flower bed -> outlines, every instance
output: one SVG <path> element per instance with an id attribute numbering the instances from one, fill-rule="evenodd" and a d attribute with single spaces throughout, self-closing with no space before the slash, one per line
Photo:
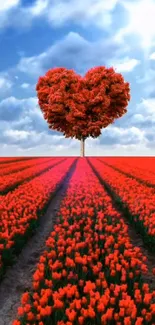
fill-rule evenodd
<path id="1" fill-rule="evenodd" d="M 127 176 L 138 179 L 142 182 L 143 182 L 147 185 L 154 187 L 155 185 L 155 168 L 153 168 L 153 162 L 151 159 L 151 163 L 149 159 L 145 160 L 145 168 L 144 168 L 143 163 L 143 159 L 141 163 L 141 158 L 139 158 L 131 164 L 130 162 L 132 162 L 132 158 L 128 159 L 127 158 L 125 159 L 119 158 L 121 159 L 109 158 L 99 158 L 100 161 L 104 163 L 104 162 L 108 164 L 114 168 L 115 169 L 122 173 L 125 173 L 126 175 Z M 154 159 L 154 166 L 155 164 L 155 157 Z M 143 167 L 143 168 L 141 168 L 141 164 Z M 139 161 L 139 165 L 138 167 L 138 163 Z"/>
<path id="2" fill-rule="evenodd" d="M 51 159 L 47 161 L 44 162 L 43 159 L 41 164 L 37 165 L 37 161 L 35 165 L 36 166 L 30 167 L 28 168 L 23 171 L 19 171 L 15 173 L 2 176 L 0 176 L 0 190 L 1 194 L 4 194 L 13 189 L 18 185 L 24 182 L 25 181 L 27 181 L 34 177 L 39 175 L 39 174 L 44 172 L 51 168 L 56 164 L 64 160 L 64 158 L 54 158 L 56 159 Z"/>
<path id="3" fill-rule="evenodd" d="M 24 161 L 19 161 L 6 164 L 1 164 L 0 167 L 0 176 L 1 176 L 17 172 L 17 171 L 21 171 L 29 167 L 31 167 L 35 165 L 39 165 L 41 163 L 47 162 L 47 161 L 51 159 L 52 158 L 35 158 L 33 159 L 32 159 Z"/>
<path id="4" fill-rule="evenodd" d="M 33 158 L 34 157 L 0 157 L 0 166 L 2 164 L 6 164 L 14 162 L 18 162 L 23 160 L 27 161 L 25 160 L 29 160 Z"/>
<path id="5" fill-rule="evenodd" d="M 146 257 L 142 256 L 140 249 L 132 246 L 127 232 L 128 228 L 125 224 L 119 213 L 113 208 L 111 200 L 95 176 L 86 159 L 79 159 L 74 173 L 70 181 L 66 195 L 62 202 L 58 215 L 57 223 L 46 242 L 47 249 L 40 258 L 37 268 L 33 276 L 33 290 L 23 293 L 21 300 L 21 305 L 18 309 L 18 319 L 14 320 L 13 325 L 89 325 L 119 325 L 123 324 L 128 325 L 151 325 L 155 324 L 155 306 L 154 302 L 155 292 L 150 292 L 149 284 L 143 283 L 142 274 L 147 272 L 147 268 L 145 263 Z"/>
<path id="6" fill-rule="evenodd" d="M 155 251 L 155 190 L 139 183 L 135 180 L 124 175 L 110 167 L 103 165 L 103 163 L 94 158 L 89 160 L 95 168 L 101 177 L 110 187 L 115 193 L 118 200 L 124 204 L 124 206 L 128 208 L 129 212 L 128 216 L 130 220 L 136 227 L 138 231 L 142 234 L 142 238 L 144 242 L 148 245 L 150 249 Z"/>
<path id="7" fill-rule="evenodd" d="M 25 243 L 27 239 L 38 225 L 38 220 L 39 216 L 43 214 L 50 200 L 56 189 L 59 185 L 75 160 L 75 158 L 67 158 L 66 161 L 50 169 L 50 170 L 28 182 L 20 186 L 12 192 L 10 192 L 6 195 L 0 197 L 0 266 L 0 276 L 2 276 L 5 271 L 6 267 L 13 262 L 13 258 L 15 253 L 19 253 Z"/>

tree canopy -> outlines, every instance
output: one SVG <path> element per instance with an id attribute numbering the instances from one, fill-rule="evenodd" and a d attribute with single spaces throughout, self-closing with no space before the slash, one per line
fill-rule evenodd
<path id="1" fill-rule="evenodd" d="M 124 81 L 123 77 L 120 73 L 116 73 L 114 69 L 102 66 L 90 69 L 83 77 L 75 73 L 74 70 L 69 70 L 65 68 L 55 68 L 48 71 L 44 76 L 40 77 L 36 86 L 36 89 L 39 101 L 39 105 L 43 113 L 45 119 L 48 122 L 49 128 L 62 132 L 67 137 L 75 138 L 80 140 L 90 137 L 98 137 L 101 133 L 102 128 L 106 127 L 127 112 L 127 106 L 130 99 L 130 90 L 129 83 Z"/>

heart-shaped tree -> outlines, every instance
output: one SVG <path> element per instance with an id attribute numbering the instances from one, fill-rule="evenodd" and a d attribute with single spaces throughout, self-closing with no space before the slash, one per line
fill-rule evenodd
<path id="1" fill-rule="evenodd" d="M 83 78 L 75 73 L 74 70 L 69 70 L 65 68 L 55 68 L 48 71 L 44 76 L 39 78 L 36 88 L 39 101 L 39 105 L 49 125 L 49 129 L 54 129 L 63 133 L 66 138 L 70 137 L 78 139 L 81 141 L 81 156 L 84 156 L 84 142 L 86 138 L 91 137 L 96 138 L 101 134 L 101 130 L 106 127 L 127 112 L 126 108 L 130 99 L 130 90 L 129 83 L 124 81 L 123 77 L 120 73 L 116 73 L 113 68 L 106 68 L 103 66 L 90 69 Z"/>

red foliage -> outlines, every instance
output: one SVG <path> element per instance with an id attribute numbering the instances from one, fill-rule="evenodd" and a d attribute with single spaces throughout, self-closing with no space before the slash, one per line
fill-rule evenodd
<path id="1" fill-rule="evenodd" d="M 39 105 L 49 125 L 49 128 L 62 132 L 67 137 L 74 137 L 78 139 L 84 138 L 85 139 L 90 136 L 95 138 L 101 134 L 101 129 L 106 127 L 127 112 L 126 108 L 130 99 L 130 90 L 129 83 L 124 81 L 123 75 L 115 72 L 114 68 L 96 67 L 87 72 L 83 79 L 72 70 L 68 70 L 64 68 L 55 68 L 48 71 L 44 76 L 39 78 L 36 88 L 39 101 Z"/>

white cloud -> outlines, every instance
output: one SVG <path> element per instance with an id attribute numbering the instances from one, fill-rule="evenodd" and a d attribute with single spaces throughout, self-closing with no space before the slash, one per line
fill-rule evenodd
<path id="1" fill-rule="evenodd" d="M 133 71 L 133 70 L 136 66 L 140 64 L 140 61 L 136 59 L 131 59 L 127 57 L 125 58 L 120 60 L 115 62 L 115 60 L 113 64 L 119 72 L 129 72 Z"/>
<path id="2" fill-rule="evenodd" d="M 42 68 L 41 63 L 45 57 L 46 58 L 48 55 L 48 50 L 47 53 L 43 53 L 37 56 L 29 57 L 25 57 L 20 60 L 18 66 L 16 67 L 20 70 L 18 71 L 24 72 L 31 75 L 36 74 L 42 73 Z M 29 71 L 27 70 L 29 66 L 30 68 L 31 66 L 31 70 Z"/>
<path id="3" fill-rule="evenodd" d="M 155 136 L 154 138 L 155 130 L 155 111 L 154 106 L 155 108 L 155 98 L 148 98 L 146 99 L 142 98 L 140 103 L 139 103 L 134 107 L 133 114 L 123 123 L 124 127 L 128 128 L 129 124 L 141 131 L 144 136 L 145 142 L 147 147 L 155 146 Z"/>
<path id="4" fill-rule="evenodd" d="M 93 0 L 84 0 L 86 1 L 81 0 L 77 1 L 77 0 L 59 0 L 54 1 L 52 5 L 49 5 L 48 10 L 46 13 L 48 21 L 52 24 L 56 26 L 60 26 L 68 21 L 76 23 L 85 26 L 91 24 L 93 24 L 102 28 L 108 28 L 112 21 L 111 16 L 111 12 L 115 7 L 119 0 L 110 0 L 106 1 L 100 0 L 97 1 Z"/>
<path id="5" fill-rule="evenodd" d="M 119 30 L 116 36 L 117 40 L 122 41 L 123 41 L 124 37 L 132 35 L 133 36 L 137 36 L 137 41 L 139 46 L 143 48 L 144 51 L 148 51 L 151 47 L 155 39 L 154 19 L 155 13 L 155 4 L 154 0 L 148 0 L 130 1 L 120 0 L 120 2 L 126 10 L 127 12 L 127 16 L 128 24 L 124 27 Z M 147 22 L 146 24 L 146 20 L 147 18 Z"/>
<path id="6" fill-rule="evenodd" d="M 144 122 L 145 118 L 142 114 L 137 114 L 139 113 L 135 114 L 134 114 L 131 119 L 133 123 L 135 122 L 136 123 L 140 123 Z"/>
<path id="7" fill-rule="evenodd" d="M 137 80 L 136 79 L 137 84 L 141 84 L 143 87 L 143 95 L 145 94 L 146 97 L 155 97 L 155 70 L 152 68 L 148 66 L 147 66 L 142 77 L 138 77 L 136 78 Z"/>
<path id="8" fill-rule="evenodd" d="M 126 53 L 126 47 L 122 48 L 115 42 L 109 38 L 94 42 L 87 41 L 85 38 L 74 32 L 69 32 L 63 39 L 58 41 L 50 47 L 45 51 L 38 55 L 30 57 L 25 57 L 21 58 L 16 68 L 20 71 L 35 77 L 35 78 L 44 73 L 49 69 L 53 67 L 57 67 L 64 66 L 70 69 L 74 69 L 79 73 L 83 74 L 94 65 L 105 65 L 106 61 L 109 61 L 111 57 L 116 57 L 120 54 Z"/>
<path id="9" fill-rule="evenodd" d="M 11 125 L 6 125 L 8 126 L 4 128 L 6 129 L 1 130 L 1 134 L 0 143 L 3 144 L 1 143 L 8 145 L 14 145 L 18 146 L 18 148 L 22 149 L 29 150 L 32 148 L 38 147 L 38 151 L 40 150 L 39 146 L 43 146 L 44 145 L 47 149 L 47 147 L 50 149 L 59 145 L 63 146 L 66 140 L 64 136 L 60 135 L 55 135 L 55 132 L 52 132 L 48 133 L 44 129 L 44 131 L 33 129 L 23 130 L 19 129 L 13 124 Z"/>
<path id="10" fill-rule="evenodd" d="M 30 87 L 30 84 L 26 83 L 23 83 L 21 86 L 21 88 L 26 89 Z"/>
<path id="11" fill-rule="evenodd" d="M 36 0 L 36 1 L 33 5 L 28 8 L 28 10 L 30 14 L 31 15 L 35 17 L 43 15 L 46 11 L 46 10 L 48 7 L 48 5 L 49 1 L 47 0 Z"/>
<path id="12" fill-rule="evenodd" d="M 6 11 L 7 11 L 19 5 L 20 4 L 20 0 L 0 0 L 0 13 Z"/>
<path id="13" fill-rule="evenodd" d="M 12 88 L 13 84 L 11 80 L 8 80 L 10 79 L 6 76 L 0 76 L 0 93 L 5 92 Z"/>
<path id="14" fill-rule="evenodd" d="M 22 140 L 20 141 L 27 139 L 27 137 L 33 132 L 20 130 L 15 130 L 9 129 L 11 130 L 7 130 L 4 132 L 4 136 L 5 135 L 9 138 L 17 140 Z M 34 134 L 33 135 L 34 137 Z"/>
<path id="15" fill-rule="evenodd" d="M 17 151 L 17 148 L 22 148 L 28 150 L 33 147 L 38 146 L 39 151 L 39 144 L 50 145 L 51 143 L 52 136 L 57 133 L 49 131 L 48 126 L 37 104 L 38 101 L 36 97 L 32 97 L 23 99 L 18 99 L 12 96 L 13 97 L 6 98 L 0 102 L 0 141 L 1 145 L 0 146 L 5 144 L 11 147 L 15 145 Z M 58 140 L 58 136 L 53 138 L 53 143 L 62 142 L 63 140 L 61 136 Z"/>
<path id="16" fill-rule="evenodd" d="M 80 145 L 79 141 L 67 139 L 60 133 L 59 134 L 48 129 L 48 125 L 44 119 L 42 113 L 37 104 L 38 101 L 36 97 L 17 99 L 18 91 L 22 97 L 23 89 L 33 92 L 38 77 L 46 72 L 49 68 L 64 66 L 69 69 L 73 69 L 78 73 L 83 74 L 93 66 L 103 65 L 112 66 L 119 72 L 132 72 L 135 68 L 142 77 L 137 83 L 146 83 L 143 88 L 143 94 L 150 86 L 153 92 L 155 83 L 155 73 L 153 67 L 155 56 L 155 51 L 150 56 L 150 61 L 145 61 L 146 57 L 137 58 L 138 53 L 134 53 L 134 41 L 131 55 L 131 48 L 125 38 L 126 34 L 119 40 L 124 40 L 123 46 L 118 42 L 119 38 L 115 37 L 116 29 L 111 38 L 107 32 L 106 36 L 100 30 L 98 35 L 99 41 L 94 40 L 88 41 L 84 36 L 72 31 L 60 40 L 57 39 L 53 45 L 37 54 L 27 57 L 24 52 L 17 52 L 19 59 L 19 64 L 8 71 L 12 73 L 13 79 L 9 80 L 11 75 L 0 74 L 0 93 L 5 91 L 11 89 L 13 85 L 12 80 L 16 86 L 14 96 L 9 97 L 0 101 L 0 140 L 1 154 L 5 154 L 5 150 L 13 155 L 17 153 L 21 154 L 50 153 L 57 152 L 61 154 L 78 154 L 80 149 Z M 109 33 L 115 7 L 121 0 L 110 0 L 106 1 L 100 0 L 37 0 L 29 1 L 30 5 L 22 6 L 22 1 L 14 0 L 5 0 L 0 9 L 0 27 L 11 26 L 20 28 L 25 27 L 30 27 L 33 21 L 39 19 L 56 28 L 68 26 L 73 23 L 75 26 L 90 27 L 99 27 L 103 29 L 107 29 Z M 131 111 L 126 115 L 124 125 L 122 120 L 119 128 L 114 124 L 103 130 L 102 136 L 97 139 L 88 139 L 86 143 L 86 152 L 92 154 L 93 149 L 98 146 L 101 155 L 109 150 L 109 154 L 123 152 L 123 150 L 137 153 L 137 148 L 142 148 L 142 153 L 149 148 L 155 146 L 155 116 L 155 100 L 151 99 L 142 99 L 141 103 L 131 106 Z M 140 96 L 140 92 L 137 84 L 137 88 L 132 90 L 135 96 Z M 141 70 L 136 68 L 140 63 L 144 58 L 144 64 Z M 26 78 L 23 73 L 35 78 L 35 80 Z M 129 36 L 134 36 L 134 32 Z"/>
<path id="17" fill-rule="evenodd" d="M 129 145 L 137 143 L 141 143 L 144 144 L 145 142 L 145 135 L 144 131 L 138 128 L 133 126 L 124 128 L 120 127 L 116 127 L 116 126 L 111 125 L 107 128 L 102 130 L 102 135 L 100 139 L 100 143 L 102 143 L 105 145 L 109 145 L 113 144 L 115 145 L 119 144 L 124 145 Z"/>
<path id="18" fill-rule="evenodd" d="M 64 155 L 75 155 L 79 154 L 80 148 L 80 143 L 76 140 L 67 139 L 60 133 L 48 129 L 48 125 L 44 119 L 40 110 L 37 104 L 37 98 L 18 99 L 14 97 L 10 97 L 0 102 L 0 129 L 1 155 L 6 155 L 5 152 L 15 154 L 19 152 L 24 155 L 31 154 L 44 154 L 49 155 L 49 153 Z M 112 151 L 114 155 L 120 154 L 126 152 L 128 147 L 128 154 L 133 154 L 138 153 L 151 155 L 155 147 L 155 139 L 154 135 L 155 131 L 155 111 L 154 113 L 155 100 L 149 100 L 143 99 L 134 109 L 135 114 L 128 120 L 128 124 L 120 127 L 111 124 L 108 128 L 102 130 L 102 135 L 96 139 L 89 138 L 86 142 L 86 153 L 92 155 L 93 146 L 95 145 L 95 153 L 101 155 Z M 149 123 L 151 120 L 151 124 L 154 118 L 154 126 L 150 128 Z M 145 127 L 142 127 L 145 122 Z"/>
<path id="19" fill-rule="evenodd" d="M 5 143 L 1 144 L 1 155 L 4 156 L 15 156 L 15 152 L 17 156 L 30 156 L 28 155 L 36 156 L 40 155 L 45 156 L 43 155 L 50 156 L 48 155 L 55 156 L 66 156 L 66 152 L 71 154 L 69 155 L 72 156 L 78 156 L 76 155 L 80 153 L 80 142 L 75 140 L 67 139 L 59 139 L 59 135 L 56 140 L 51 132 L 50 136 L 48 136 L 48 141 L 45 134 L 42 134 L 40 139 L 37 133 L 35 135 L 34 133 L 30 135 L 30 140 L 28 139 L 26 140 L 24 146 L 21 140 L 20 143 L 14 141 L 14 143 Z M 61 150 L 58 149 L 61 144 Z"/>
<path id="20" fill-rule="evenodd" d="M 149 59 L 151 60 L 155 60 L 155 52 L 153 52 L 152 54 L 151 52 Z"/>
<path id="21" fill-rule="evenodd" d="M 37 104 L 37 100 L 38 101 L 36 97 L 32 97 L 24 99 L 17 99 L 16 97 L 12 96 L 2 100 L 0 103 L 0 119 L 4 121 L 12 121 L 16 120 L 22 116 L 24 117 L 36 111 Z M 40 111 L 38 107 L 39 114 L 40 114 Z"/>
<path id="22" fill-rule="evenodd" d="M 41 18 L 47 21 L 51 25 L 55 27 L 60 27 L 67 23 L 74 23 L 83 26 L 90 26 L 94 25 L 104 29 L 108 29 L 111 25 L 112 21 L 112 12 L 116 5 L 120 0 L 110 0 L 106 1 L 100 0 L 78 0 L 52 0 L 54 1 L 46 0 L 37 0 L 30 5 L 25 6 L 18 6 L 20 2 L 19 0 L 7 0 L 3 2 L 6 3 L 5 8 L 17 8 L 15 14 L 10 16 L 3 15 L 1 18 L 0 27 L 2 28 L 7 26 L 22 27 L 30 27 L 34 19 Z"/>
<path id="23" fill-rule="evenodd" d="M 15 16 L 13 14 L 14 11 L 17 11 L 18 13 L 20 2 L 20 0 L 0 0 L 0 29 L 2 29 L 8 26 L 13 25 L 14 25 Z"/>
<path id="24" fill-rule="evenodd" d="M 139 113 L 142 113 L 147 119 L 147 116 L 151 114 L 153 116 L 155 116 L 155 99 L 151 98 L 147 98 L 147 99 L 142 98 L 141 102 L 138 104 L 137 105 L 135 111 Z"/>

